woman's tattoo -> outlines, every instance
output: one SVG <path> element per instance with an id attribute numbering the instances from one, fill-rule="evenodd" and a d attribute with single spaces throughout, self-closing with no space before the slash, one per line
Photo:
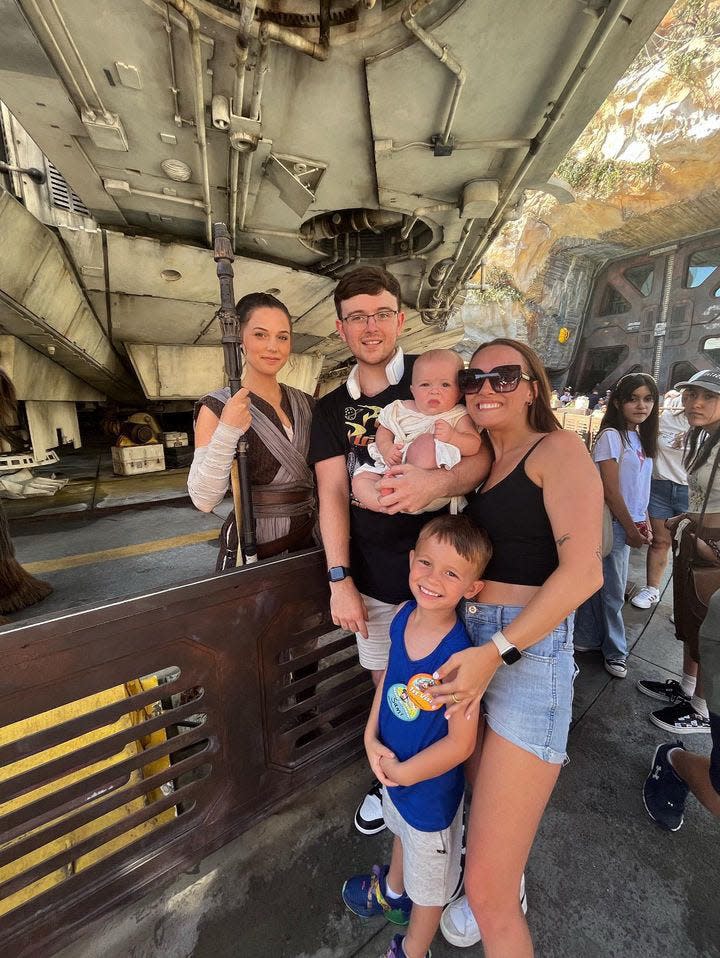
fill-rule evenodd
<path id="1" fill-rule="evenodd" d="M 571 538 L 570 534 L 566 534 L 556 539 L 556 545 L 558 549 L 567 541 Z"/>
<path id="2" fill-rule="evenodd" d="M 595 552 L 596 557 L 601 564 L 603 560 L 602 550 L 599 547 Z"/>

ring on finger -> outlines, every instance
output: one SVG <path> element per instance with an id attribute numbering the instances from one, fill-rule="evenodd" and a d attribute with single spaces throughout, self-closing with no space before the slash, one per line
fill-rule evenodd
<path id="1" fill-rule="evenodd" d="M 457 696 L 455 692 L 454 692 L 450 694 L 453 701 L 455 704 L 459 704 L 460 700 Z"/>

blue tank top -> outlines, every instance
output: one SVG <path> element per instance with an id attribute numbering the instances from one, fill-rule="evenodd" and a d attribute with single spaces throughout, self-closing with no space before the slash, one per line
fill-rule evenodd
<path id="1" fill-rule="evenodd" d="M 444 707 L 436 711 L 420 710 L 408 696 L 407 682 L 418 673 L 432 674 L 454 653 L 472 646 L 463 625 L 459 620 L 428 656 L 418 660 L 409 659 L 404 640 L 405 630 L 409 617 L 416 607 L 416 602 L 407 602 L 398 612 L 390 625 L 391 645 L 379 713 L 379 738 L 400 760 L 405 761 L 446 736 L 448 727 Z M 464 773 L 461 765 L 441 775 L 412 785 L 388 788 L 391 798 L 398 811 L 409 824 L 420 831 L 440 831 L 452 823 L 464 793 Z"/>

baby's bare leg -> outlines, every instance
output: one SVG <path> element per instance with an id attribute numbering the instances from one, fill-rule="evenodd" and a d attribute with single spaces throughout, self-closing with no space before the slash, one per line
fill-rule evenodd
<path id="1" fill-rule="evenodd" d="M 434 436 L 427 433 L 418 437 L 409 445 L 406 457 L 406 461 L 415 466 L 425 469 L 435 469 L 437 466 Z"/>
<path id="2" fill-rule="evenodd" d="M 378 501 L 378 492 L 376 485 L 381 476 L 377 473 L 363 472 L 353 477 L 351 485 L 353 495 L 362 506 L 373 511 L 383 511 Z"/>

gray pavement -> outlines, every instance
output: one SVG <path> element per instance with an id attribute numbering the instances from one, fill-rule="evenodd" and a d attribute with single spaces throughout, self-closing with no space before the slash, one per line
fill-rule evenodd
<path id="1" fill-rule="evenodd" d="M 632 652 L 627 680 L 610 679 L 597 655 L 579 656 L 581 671 L 576 684 L 575 719 L 569 746 L 571 762 L 563 772 L 542 823 L 527 867 L 528 917 L 538 958 L 713 958 L 720 955 L 720 910 L 717 903 L 720 827 L 691 796 L 683 828 L 677 834 L 664 833 L 647 818 L 640 792 L 656 744 L 668 738 L 646 718 L 656 704 L 634 688 L 637 678 L 678 676 L 680 650 L 668 621 L 670 593 L 667 589 L 662 602 L 650 614 L 625 607 Z M 328 781 L 324 789 L 291 798 L 287 807 L 201 863 L 198 874 L 185 875 L 89 930 L 88 937 L 61 952 L 62 958 L 291 958 L 377 958 L 384 953 L 393 930 L 381 920 L 361 922 L 345 910 L 339 895 L 343 879 L 387 858 L 388 840 L 385 834 L 365 839 L 351 827 L 352 812 L 370 777 L 364 762 L 359 762 Z M 684 736 L 685 746 L 709 754 L 709 735 Z M 432 950 L 435 958 L 461 955 L 438 936 Z M 639 582 L 644 577 L 636 557 L 632 574 Z M 464 954 L 481 956 L 479 945 Z"/>

